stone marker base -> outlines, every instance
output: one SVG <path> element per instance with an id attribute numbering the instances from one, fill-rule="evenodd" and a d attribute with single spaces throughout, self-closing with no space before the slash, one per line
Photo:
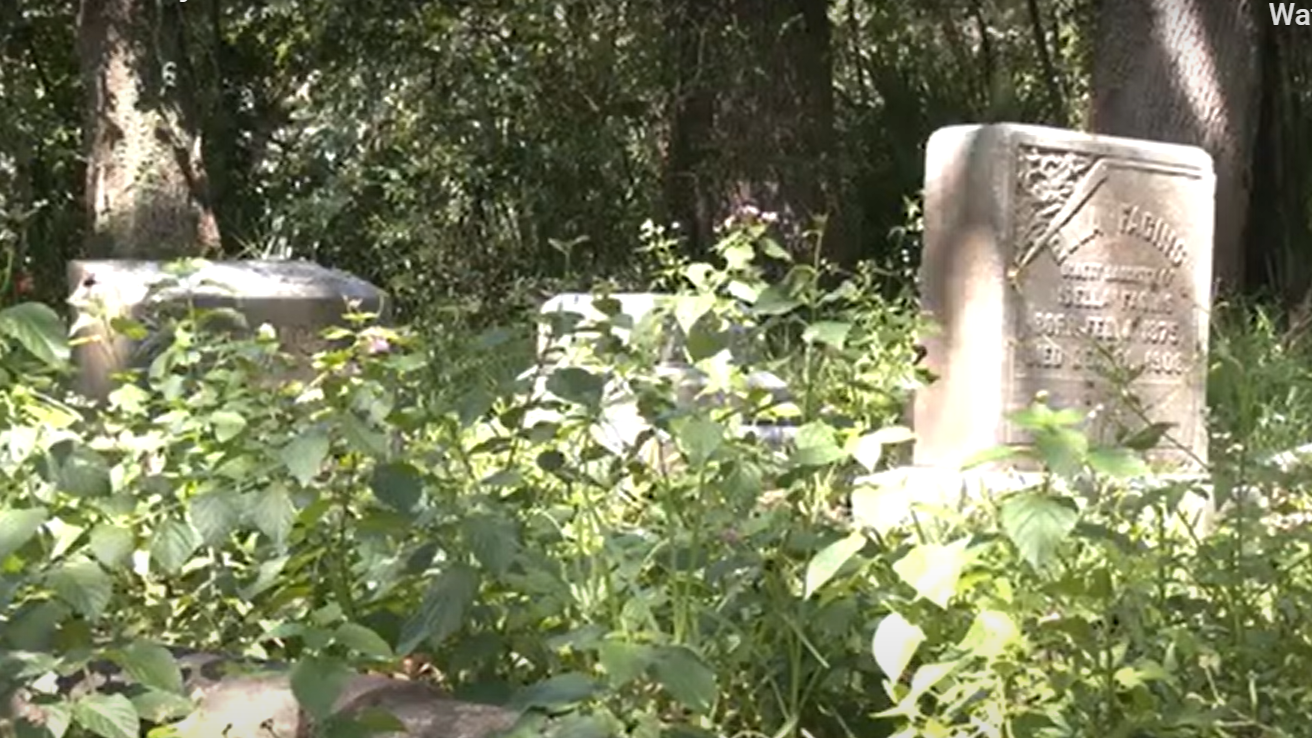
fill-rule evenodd
<path id="1" fill-rule="evenodd" d="M 854 482 L 853 514 L 869 522 L 880 533 L 911 523 L 928 521 L 937 515 L 963 516 L 998 503 L 1009 494 L 1038 486 L 1043 482 L 1043 475 L 1038 472 L 978 470 L 956 470 L 922 466 L 909 466 L 858 477 Z M 1206 477 L 1195 475 L 1162 475 L 1129 482 L 1131 488 L 1143 490 L 1175 484 L 1189 485 L 1206 490 L 1206 496 L 1187 492 L 1182 497 L 1175 522 L 1197 526 L 1200 532 L 1209 531 L 1214 524 L 1215 515 L 1211 503 L 1211 487 Z"/>

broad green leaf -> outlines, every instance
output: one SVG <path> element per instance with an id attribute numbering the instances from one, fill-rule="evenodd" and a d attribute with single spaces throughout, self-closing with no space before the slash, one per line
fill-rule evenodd
<path id="1" fill-rule="evenodd" d="M 782 315 L 792 311 L 800 306 L 800 302 L 788 293 L 786 288 L 780 285 L 771 285 L 761 292 L 751 309 L 755 314 L 761 316 L 771 316 Z"/>
<path id="2" fill-rule="evenodd" d="M 245 429 L 247 422 L 243 416 L 236 412 L 220 410 L 214 413 L 209 417 L 217 440 L 221 442 L 226 442 L 237 436 Z"/>
<path id="3" fill-rule="evenodd" d="M 721 425 L 704 417 L 694 416 L 681 419 L 675 424 L 674 430 L 680 449 L 687 459 L 690 467 L 698 469 L 705 465 L 724 443 L 725 431 Z"/>
<path id="4" fill-rule="evenodd" d="M 263 533 L 279 545 L 284 543 L 292 530 L 296 517 L 296 511 L 287 488 L 279 484 L 274 484 L 256 493 L 255 504 L 247 511 L 251 522 Z"/>
<path id="5" fill-rule="evenodd" d="M 1083 433 L 1064 427 L 1037 432 L 1034 437 L 1034 446 L 1045 466 L 1054 473 L 1063 478 L 1073 478 L 1081 472 L 1088 453 L 1088 438 Z"/>
<path id="6" fill-rule="evenodd" d="M 471 550 L 478 562 L 496 576 L 504 575 L 510 568 L 519 552 L 520 544 L 515 532 L 514 526 L 510 521 L 493 515 L 483 514 L 475 514 L 462 521 L 462 528 Z"/>
<path id="7" fill-rule="evenodd" d="M 955 660 L 950 662 L 940 662 L 925 664 L 919 667 L 913 675 L 911 681 L 911 689 L 907 696 L 908 701 L 917 699 L 948 677 L 961 663 Z"/>
<path id="8" fill-rule="evenodd" d="M 586 674 L 575 672 L 566 672 L 522 688 L 516 692 L 507 705 L 510 710 L 524 711 L 535 708 L 550 713 L 561 712 L 591 698 L 600 691 L 601 684 Z"/>
<path id="9" fill-rule="evenodd" d="M 346 664 L 334 659 L 319 657 L 309 657 L 298 660 L 291 670 L 290 679 L 291 689 L 299 704 L 315 721 L 323 721 L 331 715 L 335 704 L 342 691 L 355 674 Z"/>
<path id="10" fill-rule="evenodd" d="M 400 641 L 396 650 L 399 655 L 409 654 L 417 647 L 428 640 L 438 644 L 462 627 L 465 611 L 474 601 L 480 584 L 478 572 L 466 565 L 456 563 L 434 579 L 425 595 L 419 610 L 403 625 Z"/>
<path id="11" fill-rule="evenodd" d="M 846 322 L 826 321 L 820 321 L 810 325 L 803 331 L 803 340 L 808 343 L 816 343 L 828 346 L 837 350 L 842 350 L 852 329 L 852 324 Z"/>
<path id="12" fill-rule="evenodd" d="M 1026 428 L 1037 430 L 1053 430 L 1078 425 L 1088 418 L 1086 413 L 1078 409 L 1068 408 L 1055 410 L 1042 403 L 1034 403 L 1028 407 L 1013 413 L 1010 418 L 1016 424 Z"/>
<path id="13" fill-rule="evenodd" d="M 599 646 L 598 653 L 600 663 L 610 678 L 610 686 L 616 690 L 642 677 L 653 663 L 655 653 L 650 645 L 619 640 L 606 640 Z"/>
<path id="14" fill-rule="evenodd" d="M 943 608 L 947 607 L 949 601 L 954 595 L 961 576 L 971 556 L 967 549 L 969 538 L 962 538 L 950 544 L 920 544 L 893 565 L 894 572 L 916 591 L 917 595 Z"/>
<path id="15" fill-rule="evenodd" d="M 714 308 L 716 301 L 715 294 L 686 294 L 675 297 L 672 311 L 679 328 L 687 335 L 692 333 L 694 324 Z"/>
<path id="16" fill-rule="evenodd" d="M 872 650 L 876 663 L 882 672 L 892 681 L 899 681 L 919 647 L 927 639 L 924 631 L 918 626 L 911 623 L 900 613 L 891 613 L 883 618 L 876 628 L 872 641 Z"/>
<path id="17" fill-rule="evenodd" d="M 280 576 L 290 559 L 286 555 L 263 561 L 259 566 L 256 580 L 241 590 L 240 595 L 244 600 L 252 600 L 272 587 L 280 581 Z"/>
<path id="18" fill-rule="evenodd" d="M 370 488 L 376 498 L 384 504 L 400 512 L 413 512 L 423 497 L 423 479 L 419 470 L 407 462 L 398 461 L 377 465 L 373 470 L 370 482 Z"/>
<path id="19" fill-rule="evenodd" d="M 1074 502 L 1068 498 L 1036 491 L 1019 493 L 1001 504 L 1000 519 L 1003 531 L 1017 548 L 1021 556 L 1034 567 L 1041 568 L 1053 560 L 1060 545 L 1072 532 L 1078 521 L 1079 514 Z"/>
<path id="20" fill-rule="evenodd" d="M 349 622 L 339 625 L 333 635 L 334 641 L 367 656 L 384 659 L 392 658 L 394 654 L 389 644 L 373 630 L 357 623 Z"/>
<path id="21" fill-rule="evenodd" d="M 562 400 L 594 410 L 600 407 L 604 394 L 606 379 L 602 376 L 578 367 L 562 367 L 552 372 L 545 384 L 546 390 Z"/>
<path id="22" fill-rule="evenodd" d="M 150 560 L 163 574 L 177 574 L 202 544 L 201 537 L 191 525 L 183 521 L 175 519 L 169 519 L 162 522 L 155 532 L 150 545 Z"/>
<path id="23" fill-rule="evenodd" d="M 994 659 L 1004 654 L 1008 648 L 1020 641 L 1021 635 L 1018 627 L 1010 615 L 1001 611 L 985 609 L 977 613 L 971 626 L 958 648 L 985 659 Z"/>
<path id="24" fill-rule="evenodd" d="M 715 672 L 694 651 L 682 646 L 661 646 L 656 649 L 652 666 L 653 673 L 657 681 L 684 707 L 697 714 L 708 714 L 715 704 L 718 694 Z"/>
<path id="25" fill-rule="evenodd" d="M 790 462 L 795 467 L 825 466 L 846 459 L 848 454 L 839 444 L 833 428 L 822 422 L 816 421 L 799 427 L 795 440 L 795 449 Z"/>
<path id="26" fill-rule="evenodd" d="M 773 237 L 766 236 L 759 239 L 757 243 L 758 248 L 767 256 L 773 259 L 787 263 L 793 263 L 793 255 L 776 241 Z"/>
<path id="27" fill-rule="evenodd" d="M 71 354 L 67 329 L 59 315 L 50 307 L 41 303 L 30 302 L 16 305 L 0 310 L 0 334 L 14 340 L 35 357 L 49 366 L 56 367 L 64 365 L 69 361 Z"/>
<path id="28" fill-rule="evenodd" d="M 803 598 L 809 598 L 833 578 L 844 565 L 864 547 L 866 540 L 862 533 L 853 533 L 828 545 L 814 556 L 808 563 L 806 570 Z"/>
<path id="29" fill-rule="evenodd" d="M 354 413 L 349 412 L 339 417 L 339 425 L 344 439 L 351 450 L 373 458 L 383 459 L 388 457 L 390 446 L 390 442 L 387 434 L 375 429 Z"/>
<path id="30" fill-rule="evenodd" d="M 736 299 L 741 301 L 749 305 L 755 303 L 763 287 L 753 284 L 749 284 L 739 280 L 731 280 L 726 286 L 726 291 Z"/>
<path id="31" fill-rule="evenodd" d="M 750 242 L 737 241 L 725 247 L 721 253 L 726 263 L 726 268 L 731 271 L 740 271 L 751 265 L 755 257 L 755 252 Z"/>
<path id="32" fill-rule="evenodd" d="M 50 448 L 50 454 L 54 463 L 55 473 L 54 480 L 59 490 L 80 497 L 103 497 L 112 493 L 112 486 L 109 465 L 99 453 L 81 443 L 69 440 L 56 443 Z"/>
<path id="33" fill-rule="evenodd" d="M 1172 672 L 1153 660 L 1144 659 L 1138 661 L 1132 666 L 1124 666 L 1116 671 L 1112 678 L 1124 689 L 1129 690 L 1154 682 L 1172 679 Z"/>
<path id="34" fill-rule="evenodd" d="M 72 715 L 75 723 L 101 738 L 139 738 L 140 720 L 135 707 L 127 697 L 121 694 L 109 694 L 91 693 L 80 698 L 73 704 Z"/>
<path id="35" fill-rule="evenodd" d="M 241 499 L 238 494 L 230 490 L 220 490 L 203 493 L 190 500 L 188 512 L 191 523 L 199 533 L 205 545 L 220 547 L 239 526 L 242 520 Z"/>
<path id="36" fill-rule="evenodd" d="M 173 655 L 165 648 L 156 644 L 145 642 L 137 642 L 130 645 L 117 654 L 115 660 L 133 679 L 148 687 L 166 692 L 183 694 L 183 680 L 181 670 Z"/>
<path id="37" fill-rule="evenodd" d="M 1147 476 L 1149 472 L 1149 468 L 1143 459 L 1133 450 L 1126 448 L 1096 448 L 1089 451 L 1087 461 L 1090 467 L 1095 473 L 1115 479 L 1126 479 Z"/>
<path id="38" fill-rule="evenodd" d="M 48 518 L 48 512 L 43 508 L 18 508 L 0 511 L 0 563 L 20 549 L 34 537 Z"/>
<path id="39" fill-rule="evenodd" d="M 76 611 L 91 620 L 96 620 L 101 616 L 111 600 L 113 591 L 113 580 L 96 562 L 86 559 L 78 559 L 59 565 L 47 574 L 46 580 L 48 585 L 59 597 Z"/>
<path id="40" fill-rule="evenodd" d="M 549 449 L 542 452 L 537 456 L 536 461 L 537 465 L 543 470 L 549 472 L 557 472 L 564 468 L 567 460 L 561 452 L 553 449 Z"/>
<path id="41" fill-rule="evenodd" d="M 281 457 L 286 467 L 291 474 L 301 485 L 308 486 L 321 471 L 330 449 L 330 439 L 322 429 L 310 429 L 303 432 L 290 442 L 281 452 Z"/>
<path id="42" fill-rule="evenodd" d="M 731 343 L 727 331 L 718 330 L 713 326 L 711 321 L 699 321 L 686 334 L 685 347 L 690 361 L 696 363 L 713 357 L 726 349 Z"/>
<path id="43" fill-rule="evenodd" d="M 160 725 L 184 718 L 195 710 L 195 703 L 188 696 L 153 689 L 149 689 L 129 698 L 141 719 Z M 147 737 L 151 738 L 156 734 L 153 730 Z"/>
<path id="44" fill-rule="evenodd" d="M 89 538 L 89 548 L 92 555 L 105 567 L 112 569 L 124 566 L 130 563 L 131 557 L 135 549 L 135 540 L 133 534 L 129 529 L 108 523 L 100 523 L 92 529 Z"/>

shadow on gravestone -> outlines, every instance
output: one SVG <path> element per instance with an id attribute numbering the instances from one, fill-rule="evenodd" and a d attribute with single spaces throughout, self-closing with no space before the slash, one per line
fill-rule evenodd
<path id="1" fill-rule="evenodd" d="M 389 306 L 386 294 L 375 286 L 352 275 L 305 261 L 260 261 L 198 262 L 199 269 L 180 278 L 170 275 L 171 266 L 161 262 L 125 260 L 72 261 L 68 267 L 70 302 L 83 325 L 74 337 L 93 339 L 74 348 L 74 361 L 78 371 L 77 390 L 90 399 L 104 401 L 115 385 L 114 372 L 141 367 L 150 360 L 143 343 L 114 332 L 109 322 L 116 317 L 144 318 L 152 306 L 191 303 L 200 309 L 229 308 L 243 315 L 250 331 L 265 323 L 275 328 L 284 351 L 301 358 L 330 347 L 318 334 L 323 328 L 344 325 L 348 306 L 387 319 Z"/>

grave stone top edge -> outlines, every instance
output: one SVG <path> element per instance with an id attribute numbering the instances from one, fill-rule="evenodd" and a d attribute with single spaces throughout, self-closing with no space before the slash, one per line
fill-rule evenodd
<path id="1" fill-rule="evenodd" d="M 945 139 L 997 139 L 1004 142 L 1076 150 L 1093 155 L 1136 160 L 1196 169 L 1203 175 L 1212 175 L 1215 169 L 1213 157 L 1203 148 L 1191 145 L 1099 134 L 1031 124 L 1009 123 L 989 123 L 985 124 L 959 124 L 939 128 L 931 134 L 927 149 L 937 148 L 937 144 Z"/>
<path id="2" fill-rule="evenodd" d="M 230 296 L 244 300 L 280 299 L 299 300 L 357 300 L 365 302 L 384 302 L 387 294 L 371 283 L 344 271 L 301 260 L 235 260 L 208 262 L 184 280 L 182 288 L 189 294 L 219 297 Z M 90 276 L 98 283 L 113 284 L 117 290 L 131 289 L 144 291 L 170 276 L 165 269 L 167 262 L 139 260 L 109 260 L 76 260 L 69 262 L 67 270 L 70 286 L 75 290 Z"/>

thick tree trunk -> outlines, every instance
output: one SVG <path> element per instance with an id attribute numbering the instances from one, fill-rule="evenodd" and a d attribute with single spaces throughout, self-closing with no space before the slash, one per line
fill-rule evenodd
<path id="1" fill-rule="evenodd" d="M 1096 40 L 1090 125 L 1093 132 L 1202 146 L 1213 156 L 1217 177 L 1217 198 L 1213 273 L 1220 289 L 1227 292 L 1242 288 L 1244 277 L 1244 233 L 1250 198 L 1253 157 L 1261 91 L 1260 30 L 1256 4 L 1250 0 L 1102 0 Z"/>
<path id="2" fill-rule="evenodd" d="M 79 53 L 85 91 L 86 204 L 90 226 L 87 253 L 97 257 L 164 259 L 207 254 L 219 249 L 219 233 L 208 191 L 193 112 L 185 105 L 188 93 L 181 70 L 186 68 L 179 49 L 180 32 L 177 3 L 158 3 L 153 0 L 82 0 L 79 18 Z"/>
<path id="3" fill-rule="evenodd" d="M 793 243 L 821 217 L 827 219 L 823 253 L 841 264 L 855 260 L 846 213 L 840 207 L 836 169 L 830 22 L 826 0 L 667 0 L 673 43 L 675 73 L 666 164 L 666 200 L 670 215 L 686 232 L 696 251 L 706 247 L 714 224 L 745 204 L 778 214 L 785 236 Z"/>

